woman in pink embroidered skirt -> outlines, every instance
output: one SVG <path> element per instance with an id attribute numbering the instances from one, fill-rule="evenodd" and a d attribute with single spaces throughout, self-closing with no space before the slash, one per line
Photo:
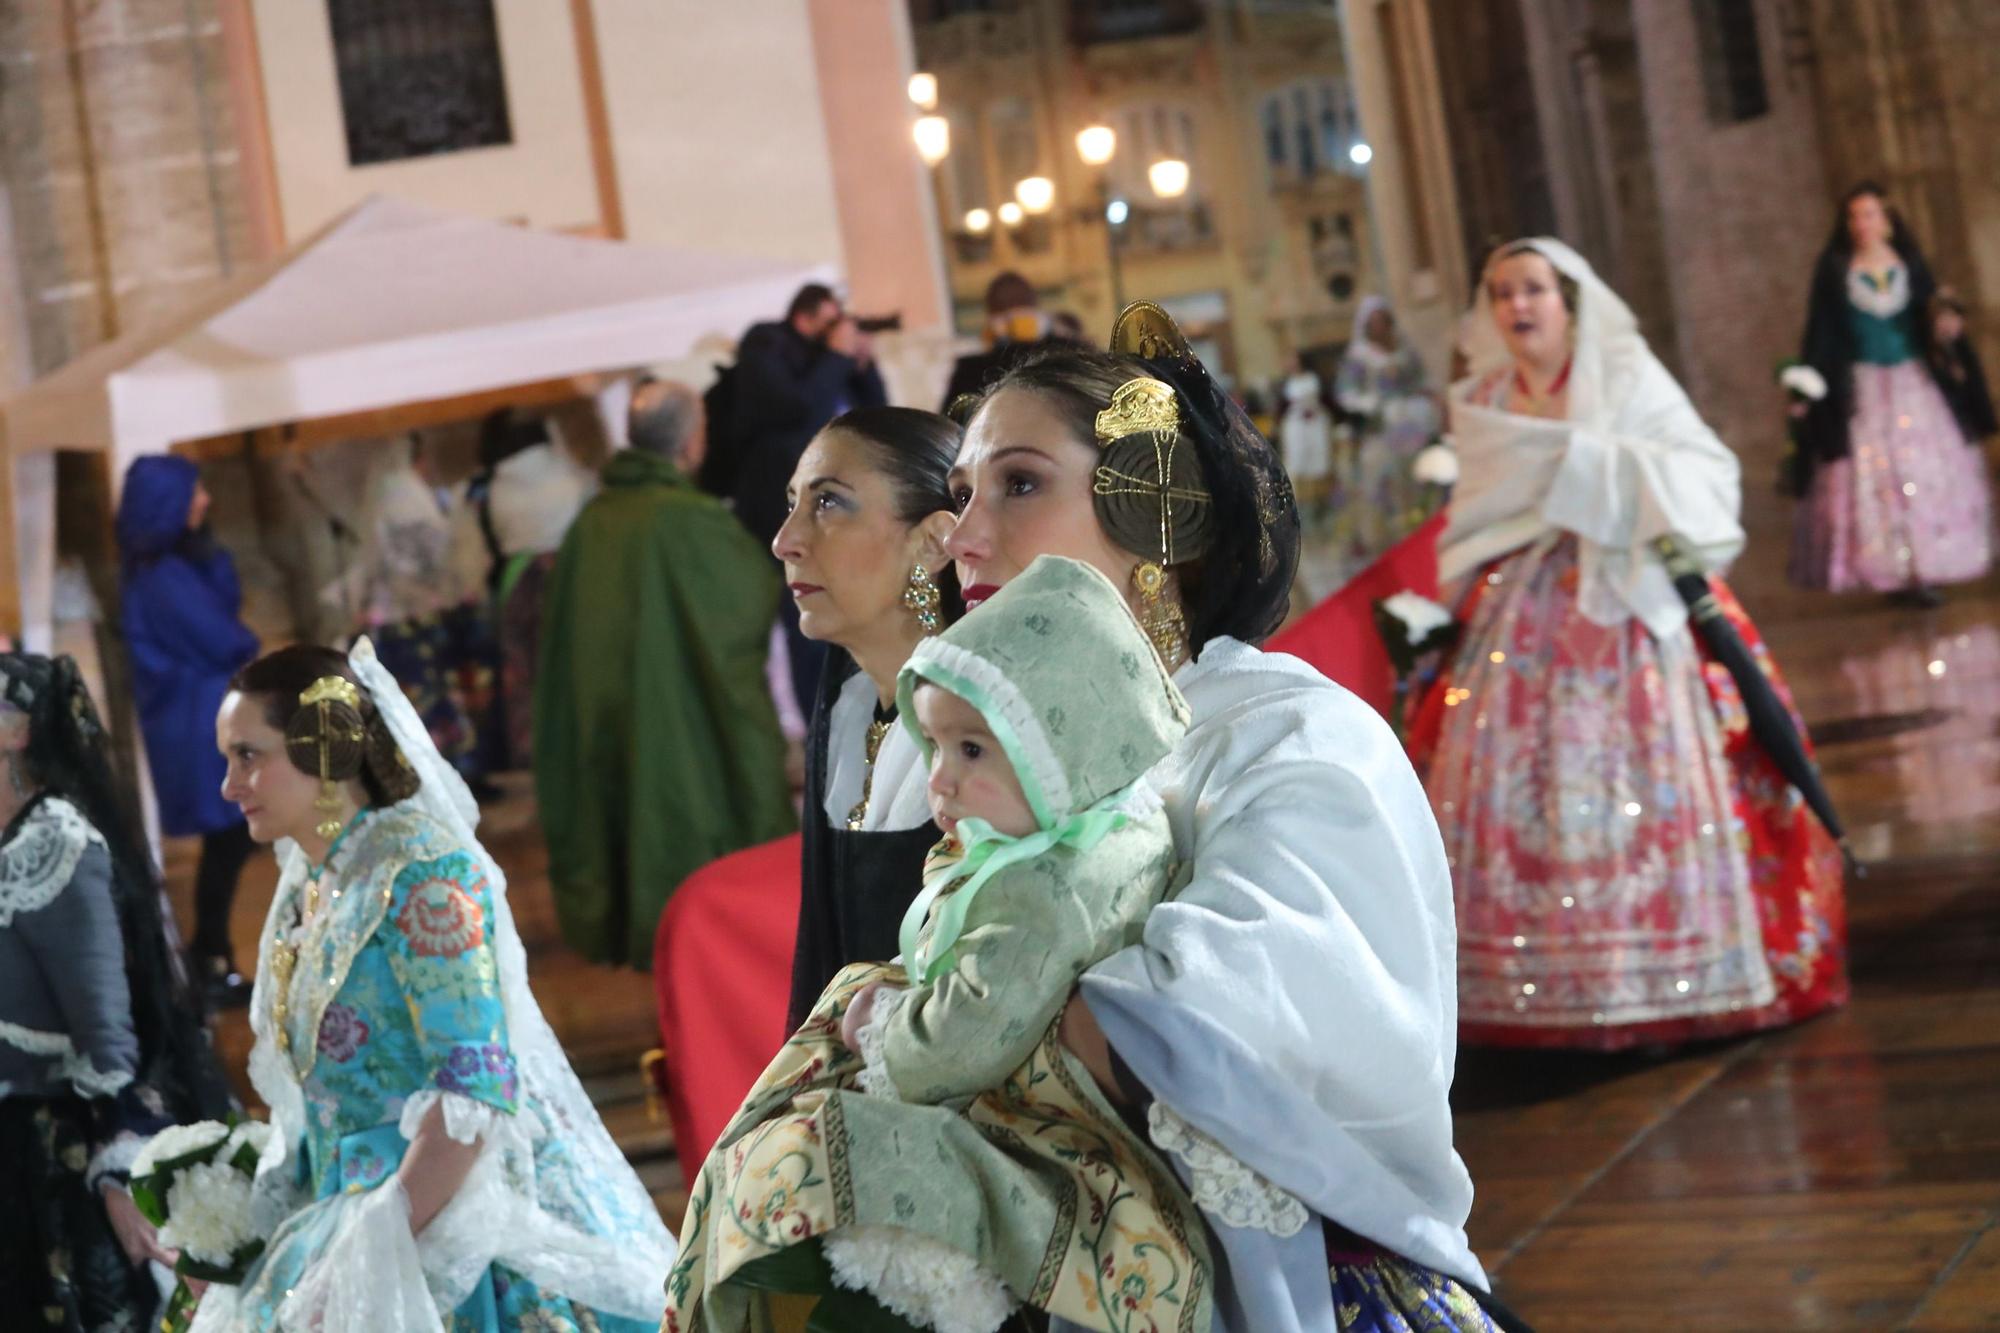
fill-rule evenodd
<path id="1" fill-rule="evenodd" d="M 1409 742 L 1452 858 L 1459 941 L 1459 1017 L 1467 1043 L 1612 1049 L 1717 1036 L 1791 1023 L 1846 998 L 1841 866 L 1835 847 L 1751 736 L 1733 679 L 1702 646 L 1650 543 L 1668 533 L 1715 570 L 1741 551 L 1738 465 L 1641 338 L 1631 312 L 1567 245 L 1540 238 L 1499 249 L 1482 279 L 1468 378 L 1454 387 L 1450 409 L 1462 469 L 1440 551 L 1440 574 L 1463 631 L 1415 709 Z M 1733 623 L 1784 693 L 1754 629 L 1719 580 L 1711 580 Z"/>
<path id="2" fill-rule="evenodd" d="M 1935 586 L 1978 579 L 1992 564 L 1992 505 L 1981 439 L 1996 429 L 1984 379 L 1954 316 L 1932 306 L 1938 289 L 1916 243 L 1879 186 L 1863 183 L 1849 192 L 1816 272 L 1801 359 L 1820 373 L 1829 391 L 1806 411 L 1799 434 L 1802 460 L 1810 474 L 1795 531 L 1789 574 L 1801 586 L 1834 590 L 1873 589 L 1922 607 L 1938 604 Z"/>

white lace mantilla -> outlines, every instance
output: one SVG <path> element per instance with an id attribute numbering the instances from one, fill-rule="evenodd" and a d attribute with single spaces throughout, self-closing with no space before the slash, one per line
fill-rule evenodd
<path id="1" fill-rule="evenodd" d="M 1189 1172 L 1191 1197 L 1206 1213 L 1232 1227 L 1260 1230 L 1284 1239 L 1300 1233 L 1311 1217 L 1304 1203 L 1239 1161 L 1218 1141 L 1187 1122 L 1163 1102 L 1153 1101 L 1147 1118 L 1150 1136 L 1157 1147 L 1179 1158 Z"/>
<path id="2" fill-rule="evenodd" d="M 102 836 L 70 802 L 57 796 L 43 799 L 24 821 L 17 834 L 0 849 L 0 929 L 10 925 L 16 915 L 40 910 L 55 900 L 68 885 L 85 850 L 90 846 L 105 846 Z"/>
<path id="3" fill-rule="evenodd" d="M 108 1097 L 116 1094 L 132 1081 L 132 1075 L 124 1070 L 98 1071 L 84 1053 L 79 1052 L 67 1034 L 42 1031 L 0 1020 L 0 1041 L 25 1053 L 55 1061 L 54 1076 L 69 1082 L 84 1097 Z"/>

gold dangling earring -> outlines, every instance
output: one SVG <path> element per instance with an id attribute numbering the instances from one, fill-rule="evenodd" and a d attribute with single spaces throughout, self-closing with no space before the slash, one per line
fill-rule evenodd
<path id="1" fill-rule="evenodd" d="M 1139 597 L 1138 618 L 1142 629 L 1152 643 L 1170 673 L 1187 661 L 1189 651 L 1186 618 L 1177 598 L 1167 593 L 1167 571 L 1156 562 L 1146 561 L 1135 567 L 1133 581 Z"/>
<path id="2" fill-rule="evenodd" d="M 917 563 L 911 573 L 901 599 L 903 605 L 914 613 L 924 635 L 933 636 L 941 632 L 941 595 L 928 570 L 922 563 Z"/>

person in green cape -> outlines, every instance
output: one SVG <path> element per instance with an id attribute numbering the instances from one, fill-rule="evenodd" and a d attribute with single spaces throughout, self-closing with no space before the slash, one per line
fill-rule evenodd
<path id="1" fill-rule="evenodd" d="M 558 916 L 567 943 L 594 961 L 649 967 L 657 921 L 668 897 L 686 875 L 718 856 L 786 834 L 795 824 L 785 766 L 785 744 L 766 684 L 766 658 L 780 590 L 776 567 L 723 505 L 697 489 L 691 478 L 705 452 L 701 399 L 684 386 L 648 380 L 635 391 L 630 414 L 630 447 L 615 454 L 603 471 L 603 490 L 580 513 L 561 547 L 551 579 L 534 696 L 534 772 Z"/>

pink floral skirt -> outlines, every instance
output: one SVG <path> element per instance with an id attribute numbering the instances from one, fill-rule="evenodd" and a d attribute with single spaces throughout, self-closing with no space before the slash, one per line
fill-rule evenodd
<path id="1" fill-rule="evenodd" d="M 1796 521 L 1789 574 L 1802 587 L 1839 591 L 1866 589 L 1881 591 L 1968 581 L 1983 576 L 1992 562 L 1991 499 L 1983 449 L 1969 446 L 1936 384 L 1921 364 L 1914 360 L 1890 367 L 1861 364 L 1854 367 L 1855 412 L 1851 422 L 1849 456 L 1820 466 Z"/>
<path id="2" fill-rule="evenodd" d="M 1845 999 L 1843 876 L 1835 845 L 1754 740 L 1734 681 L 1686 628 L 1657 641 L 1636 619 L 1605 628 L 1578 613 L 1576 540 L 1547 539 L 1480 570 L 1458 602 L 1463 634 L 1445 669 L 1414 704 L 1409 746 L 1435 809 L 1452 867 L 1459 941 L 1459 1016 L 1466 1043 L 1615 1049 L 1731 1034 L 1794 1022 Z M 1789 697 L 1747 617 L 1719 581 L 1716 590 L 1738 630 L 1789 704 Z"/>

